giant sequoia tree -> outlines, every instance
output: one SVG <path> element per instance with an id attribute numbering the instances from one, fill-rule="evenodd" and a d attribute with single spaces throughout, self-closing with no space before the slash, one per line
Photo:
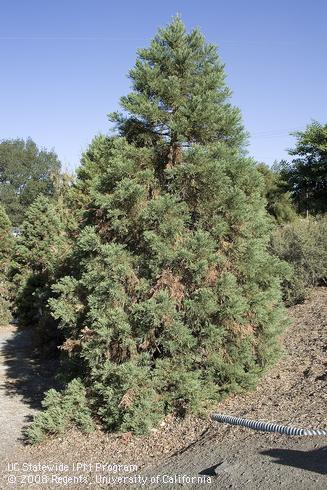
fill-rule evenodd
<path id="1" fill-rule="evenodd" d="M 277 356 L 276 337 L 285 323 L 280 292 L 281 263 L 267 252 L 270 223 L 262 196 L 263 180 L 253 161 L 244 155 L 243 144 L 245 139 L 239 111 L 230 104 L 230 92 L 225 83 L 224 69 L 215 47 L 206 43 L 197 29 L 188 34 L 178 17 L 166 28 L 159 31 L 149 48 L 140 50 L 135 66 L 130 73 L 134 91 L 121 100 L 124 113 L 111 115 L 111 119 L 117 121 L 119 134 L 112 138 L 97 138 L 84 158 L 76 189 L 87 191 L 83 217 L 71 260 L 71 272 L 54 286 L 54 297 L 50 301 L 54 317 L 58 320 L 67 338 L 63 347 L 77 363 L 93 411 L 108 429 L 142 432 L 148 429 L 166 413 L 173 412 L 183 414 L 188 410 L 199 411 L 228 392 L 253 385 L 258 374 Z"/>

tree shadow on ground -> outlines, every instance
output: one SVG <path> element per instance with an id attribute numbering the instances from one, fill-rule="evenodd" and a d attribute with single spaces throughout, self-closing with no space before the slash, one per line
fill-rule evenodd
<path id="1" fill-rule="evenodd" d="M 310 451 L 303 451 L 288 449 L 272 449 L 265 451 L 261 452 L 261 454 L 275 458 L 274 463 L 298 468 L 317 473 L 324 475 L 327 474 L 327 446 L 321 448 Z"/>
<path id="2" fill-rule="evenodd" d="M 2 342 L 0 353 L 3 359 L 3 364 L 5 372 L 4 385 L 6 395 L 13 396 L 20 395 L 24 403 L 28 404 L 31 408 L 36 409 L 41 408 L 41 402 L 44 396 L 44 392 L 51 388 L 56 388 L 58 384 L 55 379 L 55 375 L 58 367 L 58 360 L 54 359 L 48 359 L 42 360 L 38 359 L 34 352 L 31 330 L 26 328 L 18 328 Z"/>

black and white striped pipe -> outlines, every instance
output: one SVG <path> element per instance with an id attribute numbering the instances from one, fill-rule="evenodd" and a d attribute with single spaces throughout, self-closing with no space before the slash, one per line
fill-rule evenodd
<path id="1" fill-rule="evenodd" d="M 219 422 L 246 427 L 252 429 L 260 431 L 271 432 L 283 434 L 291 436 L 327 436 L 327 429 L 307 429 L 291 427 L 287 427 L 279 424 L 256 421 L 246 419 L 217 413 L 211 416 L 212 420 Z"/>

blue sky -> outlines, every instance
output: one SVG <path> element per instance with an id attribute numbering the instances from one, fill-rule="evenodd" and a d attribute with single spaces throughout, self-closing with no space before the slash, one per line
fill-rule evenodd
<path id="1" fill-rule="evenodd" d="M 233 91 L 232 102 L 241 109 L 245 125 L 250 134 L 249 154 L 259 160 L 271 164 L 274 160 L 287 157 L 286 149 L 292 146 L 294 141 L 288 132 L 303 128 L 313 119 L 327 123 L 327 65 L 326 61 L 327 41 L 327 0 L 227 0 L 175 1 L 123 0 L 0 0 L 0 47 L 1 65 L 0 88 L 0 139 L 31 136 L 40 146 L 55 149 L 66 168 L 71 170 L 78 165 L 81 154 L 95 134 L 110 130 L 106 114 L 118 108 L 119 97 L 129 91 L 128 69 L 134 64 L 137 48 L 147 45 L 160 26 L 167 24 L 174 14 L 179 13 L 189 29 L 198 26 L 210 42 L 218 45 L 219 53 L 226 66 L 227 80 Z"/>

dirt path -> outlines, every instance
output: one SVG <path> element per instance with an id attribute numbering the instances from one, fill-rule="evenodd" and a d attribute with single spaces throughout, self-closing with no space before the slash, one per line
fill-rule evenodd
<path id="1" fill-rule="evenodd" d="M 13 340 L 15 336 L 15 328 L 7 327 L 0 328 L 0 405 L 1 409 L 0 414 L 0 437 L 1 441 L 0 454 L 0 459 L 11 453 L 19 444 L 22 428 L 26 423 L 27 419 L 33 414 L 33 410 L 28 404 L 24 403 L 23 395 L 16 391 L 16 387 L 15 382 L 16 374 L 12 373 L 19 367 L 14 365 L 16 356 L 21 357 L 26 349 L 26 341 L 21 338 L 16 342 L 17 350 L 13 354 Z"/>
<path id="2" fill-rule="evenodd" d="M 87 482 L 73 485 L 77 488 L 107 488 L 111 486 L 126 488 L 127 484 L 119 485 L 113 481 L 109 484 L 95 480 L 94 470 L 96 462 L 114 464 L 134 464 L 138 466 L 137 474 L 147 479 L 145 485 L 133 484 L 133 488 L 182 488 L 183 479 L 177 475 L 187 475 L 185 488 L 242 489 L 282 489 L 318 490 L 327 488 L 327 438 L 300 438 L 256 432 L 247 429 L 215 423 L 190 417 L 182 421 L 168 417 L 161 426 L 146 437 L 133 437 L 128 434 L 121 435 L 105 434 L 99 431 L 87 436 L 73 430 L 63 437 L 53 438 L 36 447 L 26 447 L 11 453 L 10 461 L 50 464 L 63 462 L 71 468 L 78 461 L 92 466 L 80 472 Z M 285 355 L 276 366 L 267 373 L 253 392 L 233 396 L 217 406 L 217 411 L 256 420 L 272 421 L 300 427 L 327 427 L 327 287 L 313 291 L 311 298 L 304 303 L 288 310 L 293 323 L 284 336 Z M 26 375 L 26 364 L 20 368 L 21 387 L 10 402 L 9 392 L 0 395 L 6 412 L 1 421 L 0 436 L 4 435 L 8 450 L 13 450 L 12 438 L 18 436 L 25 417 L 31 414 L 31 395 L 24 400 L 22 385 L 31 384 L 31 377 Z M 22 354 L 20 361 L 10 361 L 10 348 L 7 344 L 5 359 L 9 369 L 6 376 L 13 379 L 16 369 L 12 365 L 27 361 Z M 161 485 L 151 484 L 151 477 L 160 475 Z M 102 475 L 108 477 L 127 476 L 121 473 L 114 474 L 106 472 Z M 44 484 L 41 489 L 59 488 L 55 485 Z M 177 483 L 167 483 L 175 474 Z M 12 427 L 3 428 L 4 423 L 9 424 L 13 417 Z M 3 465 L 4 477 L 9 475 Z M 168 475 L 164 481 L 161 475 Z M 26 342 L 21 338 L 21 346 Z"/>
<path id="3" fill-rule="evenodd" d="M 11 326 L 0 327 L 0 439 L 1 443 L 0 448 L 0 460 L 11 455 L 23 442 L 23 429 L 30 421 L 39 408 L 43 393 L 51 384 L 52 378 L 52 374 L 48 366 L 41 365 L 32 358 L 32 346 L 29 330 L 19 330 L 17 327 Z"/>

